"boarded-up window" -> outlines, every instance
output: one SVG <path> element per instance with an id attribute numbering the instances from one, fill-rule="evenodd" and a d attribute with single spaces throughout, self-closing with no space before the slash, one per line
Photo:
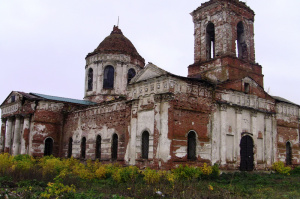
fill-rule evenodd
<path id="1" fill-rule="evenodd" d="M 114 70 L 113 66 L 106 66 L 104 70 L 103 86 L 104 89 L 113 89 L 114 85 Z"/>
<path id="2" fill-rule="evenodd" d="M 71 158 L 72 154 L 72 148 L 73 140 L 70 136 L 68 146 L 68 158 Z"/>
<path id="3" fill-rule="evenodd" d="M 116 134 L 114 134 L 112 138 L 112 143 L 111 152 L 111 156 L 112 160 L 117 160 L 118 152 L 118 135 Z"/>
<path id="4" fill-rule="evenodd" d="M 99 134 L 96 139 L 96 152 L 95 150 L 96 155 L 96 159 L 99 159 L 100 161 L 101 157 L 101 137 Z"/>
<path id="5" fill-rule="evenodd" d="M 91 67 L 88 71 L 88 91 L 92 91 L 93 89 L 93 70 Z"/>
<path id="6" fill-rule="evenodd" d="M 149 149 L 149 133 L 146 131 L 144 131 L 142 135 L 142 158 L 144 159 L 148 159 Z"/>
<path id="7" fill-rule="evenodd" d="M 290 142 L 287 142 L 286 145 L 286 165 L 291 165 L 292 163 L 292 150 Z"/>
<path id="8" fill-rule="evenodd" d="M 45 141 L 44 156 L 49 156 L 53 154 L 53 139 L 51 138 L 47 138 Z"/>
<path id="9" fill-rule="evenodd" d="M 84 136 L 81 141 L 81 158 L 84 159 L 86 158 L 86 139 Z"/>
<path id="10" fill-rule="evenodd" d="M 190 160 L 196 160 L 196 133 L 194 131 L 190 131 L 192 132 L 189 132 L 188 137 L 187 155 L 187 158 Z"/>
<path id="11" fill-rule="evenodd" d="M 257 138 L 257 160 L 259 161 L 263 161 L 264 156 L 264 152 L 263 147 L 264 149 L 263 144 L 263 139 L 259 138 L 258 140 Z"/>
<path id="12" fill-rule="evenodd" d="M 230 162 L 234 160 L 234 136 L 232 135 L 226 135 L 226 161 L 229 161 Z"/>

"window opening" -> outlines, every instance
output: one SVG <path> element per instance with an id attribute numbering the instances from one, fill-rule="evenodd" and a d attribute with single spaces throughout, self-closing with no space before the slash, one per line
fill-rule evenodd
<path id="1" fill-rule="evenodd" d="M 244 83 L 244 92 L 247 94 L 251 93 L 250 92 L 250 87 L 249 83 Z"/>
<path id="2" fill-rule="evenodd" d="M 53 154 L 53 142 L 52 138 L 47 138 L 45 141 L 44 156 L 49 156 Z"/>
<path id="3" fill-rule="evenodd" d="M 129 83 L 134 76 L 136 75 L 136 71 L 132 68 L 128 70 L 127 84 L 128 83 L 129 85 Z"/>
<path id="4" fill-rule="evenodd" d="M 117 160 L 118 150 L 118 135 L 116 134 L 114 134 L 112 140 L 112 147 L 111 156 L 112 160 Z"/>
<path id="5" fill-rule="evenodd" d="M 112 89 L 114 86 L 114 70 L 113 66 L 106 66 L 104 70 L 103 86 L 104 89 Z"/>
<path id="6" fill-rule="evenodd" d="M 91 67 L 88 71 L 88 91 L 92 91 L 93 89 L 93 70 Z"/>
<path id="7" fill-rule="evenodd" d="M 286 145 L 286 165 L 292 165 L 292 150 L 290 142 L 287 142 Z"/>
<path id="8" fill-rule="evenodd" d="M 99 134 L 96 139 L 96 159 L 100 159 L 99 160 L 101 159 L 101 137 Z"/>
<path id="9" fill-rule="evenodd" d="M 142 158 L 144 159 L 148 159 L 149 149 L 149 133 L 146 131 L 144 131 L 142 135 Z"/>
<path id="10" fill-rule="evenodd" d="M 215 28 L 213 23 L 209 22 L 208 26 L 207 24 L 206 33 L 206 39 L 207 47 L 206 45 L 207 51 L 207 60 L 211 59 L 215 57 Z"/>
<path id="11" fill-rule="evenodd" d="M 236 44 L 237 48 L 237 57 L 241 59 L 243 59 L 247 58 L 247 47 L 246 43 L 245 38 L 244 26 L 242 22 L 239 22 L 237 25 L 237 42 L 236 40 L 237 46 Z"/>
<path id="12" fill-rule="evenodd" d="M 190 131 L 192 132 L 189 132 L 188 137 L 187 155 L 187 158 L 190 160 L 196 160 L 196 133 L 194 131 Z"/>
<path id="13" fill-rule="evenodd" d="M 86 139 L 84 136 L 81 141 L 81 158 L 84 159 L 86 158 Z"/>
<path id="14" fill-rule="evenodd" d="M 72 154 L 72 148 L 73 140 L 70 136 L 69 140 L 68 149 L 68 158 L 71 158 Z"/>

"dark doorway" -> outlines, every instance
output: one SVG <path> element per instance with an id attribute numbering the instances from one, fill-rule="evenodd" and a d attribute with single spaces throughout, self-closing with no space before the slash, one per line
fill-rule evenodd
<path id="1" fill-rule="evenodd" d="M 292 150 L 290 142 L 287 142 L 286 145 L 286 165 L 292 165 Z"/>
<path id="2" fill-rule="evenodd" d="M 99 160 L 101 159 L 101 137 L 99 134 L 96 139 L 96 159 L 100 159 Z"/>
<path id="3" fill-rule="evenodd" d="M 81 158 L 84 159 L 86 158 L 86 139 L 87 138 L 83 137 L 81 143 Z"/>
<path id="4" fill-rule="evenodd" d="M 149 133 L 146 131 L 144 131 L 142 135 L 142 158 L 144 159 L 148 159 L 149 147 Z"/>
<path id="5" fill-rule="evenodd" d="M 118 135 L 116 134 L 114 134 L 112 138 L 112 144 L 111 153 L 111 157 L 113 161 L 116 160 L 117 160 L 118 152 Z"/>
<path id="6" fill-rule="evenodd" d="M 242 137 L 240 145 L 240 158 L 241 156 L 240 169 L 242 171 L 252 171 L 254 167 L 254 163 L 253 165 L 254 159 L 254 155 L 253 148 L 254 146 L 252 138 L 248 135 Z"/>
<path id="7" fill-rule="evenodd" d="M 189 132 L 188 137 L 187 155 L 187 158 L 190 160 L 196 160 L 196 135 L 194 131 L 190 131 L 192 132 Z"/>
<path id="8" fill-rule="evenodd" d="M 51 138 L 47 138 L 45 141 L 45 142 L 44 156 L 49 156 L 53 154 L 53 139 Z"/>
<path id="9" fill-rule="evenodd" d="M 68 149 L 68 158 L 71 158 L 72 154 L 72 146 L 73 140 L 70 136 L 69 140 Z"/>

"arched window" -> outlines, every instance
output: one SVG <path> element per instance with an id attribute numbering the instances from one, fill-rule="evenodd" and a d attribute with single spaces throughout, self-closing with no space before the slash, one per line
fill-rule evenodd
<path id="1" fill-rule="evenodd" d="M 237 56 L 238 58 L 243 59 L 247 58 L 247 47 L 245 37 L 244 26 L 242 22 L 239 22 L 237 25 L 237 40 L 236 44 L 237 52 Z"/>
<path id="2" fill-rule="evenodd" d="M 292 143 L 288 142 L 286 144 L 286 165 L 291 165 L 292 163 L 292 151 L 291 144 Z"/>
<path id="3" fill-rule="evenodd" d="M 104 89 L 113 89 L 114 85 L 114 70 L 113 66 L 109 66 L 111 65 L 107 66 L 106 66 L 104 70 L 103 86 Z"/>
<path id="4" fill-rule="evenodd" d="M 92 91 L 93 89 L 93 70 L 91 67 L 88 71 L 88 91 Z"/>
<path id="5" fill-rule="evenodd" d="M 144 159 L 148 159 L 149 147 L 149 133 L 146 131 L 144 131 L 142 135 L 142 158 Z"/>
<path id="6" fill-rule="evenodd" d="M 215 28 L 213 23 L 209 22 L 206 28 L 206 46 L 207 56 L 207 60 L 211 59 L 215 57 Z"/>
<path id="7" fill-rule="evenodd" d="M 196 160 L 196 133 L 194 131 L 190 131 L 192 132 L 189 132 L 188 137 L 187 155 L 187 158 L 190 160 Z"/>
<path id="8" fill-rule="evenodd" d="M 134 76 L 136 75 L 136 71 L 132 68 L 128 70 L 127 81 L 128 85 L 129 83 Z"/>
<path id="9" fill-rule="evenodd" d="M 66 157 L 71 158 L 72 154 L 72 148 L 73 140 L 70 136 L 68 146 L 68 156 Z"/>
<path id="10" fill-rule="evenodd" d="M 111 156 L 112 160 L 117 160 L 118 152 L 118 135 L 116 134 L 114 134 L 112 138 L 112 143 L 111 152 Z"/>
<path id="11" fill-rule="evenodd" d="M 86 158 L 86 139 L 84 136 L 81 141 L 81 158 L 84 159 Z"/>
<path id="12" fill-rule="evenodd" d="M 96 139 L 96 152 L 95 150 L 96 159 L 99 159 L 100 161 L 101 157 L 101 137 L 99 134 Z"/>
<path id="13" fill-rule="evenodd" d="M 51 138 L 47 138 L 45 141 L 44 156 L 49 156 L 53 154 L 53 139 Z"/>

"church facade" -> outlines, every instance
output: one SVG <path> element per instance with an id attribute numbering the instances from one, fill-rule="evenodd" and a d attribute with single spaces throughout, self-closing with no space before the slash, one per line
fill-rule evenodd
<path id="1" fill-rule="evenodd" d="M 194 24 L 194 63 L 188 66 L 188 77 L 177 76 L 151 63 L 145 64 L 145 60 L 139 54 L 130 40 L 125 37 L 120 29 L 115 26 L 109 36 L 104 39 L 94 51 L 86 56 L 85 77 L 85 92 L 84 101 L 41 94 L 12 91 L 1 105 L 1 134 L 0 151 L 15 154 L 29 154 L 35 156 L 52 155 L 67 158 L 73 156 L 74 158 L 99 160 L 103 162 L 118 162 L 122 164 L 156 168 L 168 169 L 180 164 L 200 165 L 204 163 L 213 164 L 217 163 L 224 169 L 243 170 L 247 171 L 268 169 L 275 161 L 282 161 L 289 165 L 295 166 L 300 164 L 299 112 L 300 106 L 280 97 L 271 96 L 264 90 L 262 68 L 255 60 L 254 35 L 254 12 L 244 3 L 237 0 L 209 0 L 191 13 Z"/>

